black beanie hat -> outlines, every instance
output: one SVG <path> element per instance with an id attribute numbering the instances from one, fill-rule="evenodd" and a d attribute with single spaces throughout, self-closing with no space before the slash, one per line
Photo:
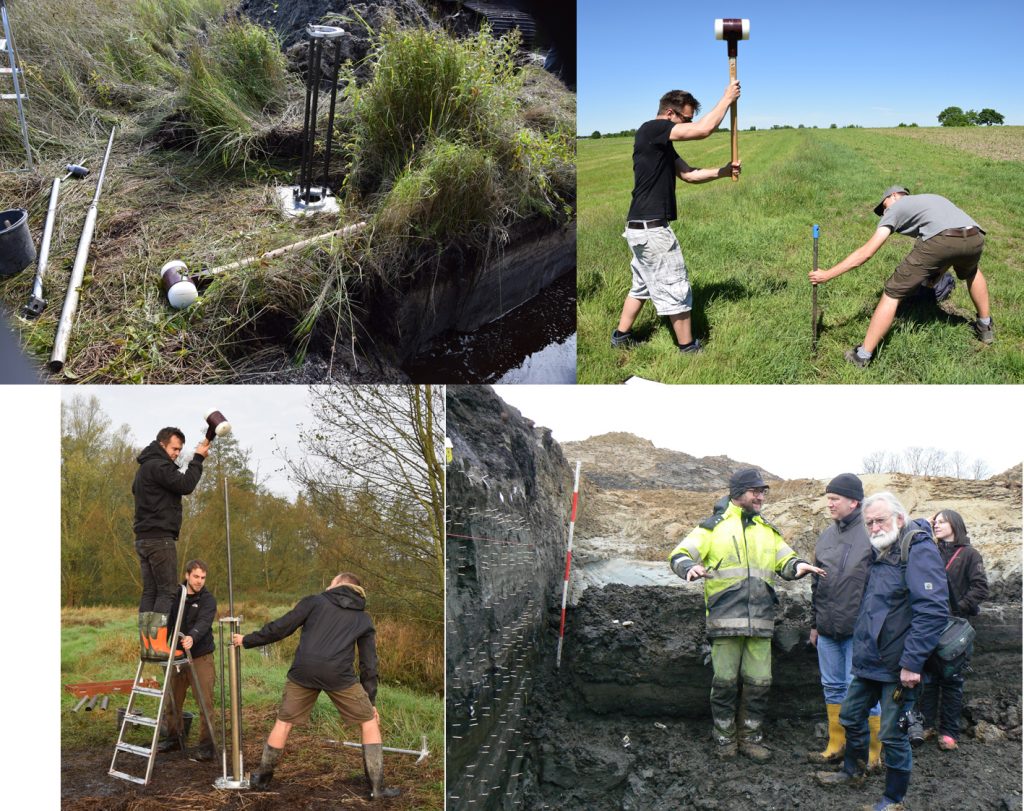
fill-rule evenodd
<path id="1" fill-rule="evenodd" d="M 748 490 L 754 488 L 767 488 L 768 486 L 762 478 L 760 471 L 752 468 L 738 470 L 731 475 L 729 482 L 729 490 L 730 498 L 735 499 L 740 497 Z"/>
<path id="2" fill-rule="evenodd" d="M 845 473 L 832 478 L 825 490 L 826 494 L 831 493 L 861 502 L 864 498 L 863 482 L 855 474 Z"/>

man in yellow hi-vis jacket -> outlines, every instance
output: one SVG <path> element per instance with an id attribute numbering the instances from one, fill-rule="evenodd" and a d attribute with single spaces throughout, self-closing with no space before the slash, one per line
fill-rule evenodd
<path id="1" fill-rule="evenodd" d="M 764 762 L 770 758 L 770 750 L 762 744 L 762 728 L 771 682 L 771 648 L 776 600 L 773 584 L 774 574 L 791 581 L 812 572 L 824 578 L 825 571 L 798 558 L 775 527 L 760 515 L 768 489 L 758 469 L 739 469 L 729 480 L 729 501 L 699 525 L 673 550 L 669 557 L 672 570 L 689 582 L 703 577 L 707 615 L 707 635 L 712 641 L 713 678 L 711 693 L 713 732 L 719 758 L 733 758 L 738 750 L 755 761 Z"/>

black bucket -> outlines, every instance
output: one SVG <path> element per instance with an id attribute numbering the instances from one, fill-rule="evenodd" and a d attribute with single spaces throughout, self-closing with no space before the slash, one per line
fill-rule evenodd
<path id="1" fill-rule="evenodd" d="M 185 711 L 182 713 L 183 723 L 183 738 L 187 739 L 189 735 L 191 726 L 194 716 L 191 712 Z M 124 720 L 125 712 L 126 707 L 119 707 L 117 710 L 117 727 L 119 731 Z M 161 723 L 161 736 L 165 733 L 164 723 Z"/>
<path id="2" fill-rule="evenodd" d="M 28 227 L 28 210 L 18 208 L 0 212 L 0 276 L 9 276 L 19 273 L 35 261 L 36 251 Z"/>

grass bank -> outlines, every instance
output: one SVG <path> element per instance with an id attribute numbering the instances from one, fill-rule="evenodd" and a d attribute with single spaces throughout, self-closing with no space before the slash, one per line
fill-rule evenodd
<path id="1" fill-rule="evenodd" d="M 471 273 L 474 262 L 501 250 L 512 224 L 537 217 L 557 224 L 575 216 L 575 97 L 536 66 L 520 66 L 511 43 L 484 34 L 461 41 L 439 31 L 384 29 L 372 31 L 368 70 L 342 65 L 330 183 L 338 190 L 341 211 L 336 218 L 283 221 L 273 187 L 292 184 L 300 164 L 304 81 L 289 68 L 277 34 L 233 14 L 234 0 L 12 0 L 10 5 L 31 96 L 27 111 L 37 168 L 34 173 L 0 175 L 0 194 L 6 206 L 27 208 L 36 243 L 43 228 L 51 181 L 69 161 L 93 168 L 93 177 L 62 186 L 44 294 L 50 303 L 39 320 L 15 323 L 27 353 L 42 363 L 49 355 L 81 228 L 110 127 L 118 129 L 62 381 L 105 383 L 189 383 L 279 380 L 313 348 L 334 362 L 368 376 L 361 358 L 388 356 L 388 343 L 402 332 L 384 299 L 398 294 L 419 273 Z M 360 220 L 372 225 L 353 239 L 331 241 L 220 277 L 204 288 L 198 303 L 185 311 L 171 310 L 160 290 L 159 268 L 170 259 L 182 259 L 192 272 L 256 255 Z M 0 282 L 0 304 L 13 315 L 28 299 L 32 269 Z M 8 116 L 0 126 L 0 164 L 13 167 L 23 162 L 17 130 Z M 320 103 L 321 133 L 326 132 L 327 103 Z M 315 163 L 321 166 L 325 144 L 317 142 Z"/>
<path id="2" fill-rule="evenodd" d="M 666 326 L 647 307 L 634 328 L 641 344 L 629 351 L 612 350 L 608 344 L 629 287 L 629 254 L 621 235 L 632 188 L 631 137 L 579 141 L 578 326 L 578 380 L 587 383 L 617 383 L 634 375 L 667 383 L 1013 383 L 1024 382 L 1024 285 L 1021 235 L 1024 231 L 1024 127 L 978 130 L 955 142 L 939 130 L 910 130 L 805 129 L 742 133 L 739 142 L 745 171 L 741 181 L 692 186 L 678 183 L 679 220 L 674 224 L 689 270 L 694 293 L 694 331 L 708 347 L 700 356 L 678 356 Z M 871 210 L 884 188 L 898 181 L 916 192 L 942 193 L 976 219 L 988 231 L 982 268 L 988 280 L 997 334 L 997 344 L 984 348 L 970 332 L 974 309 L 962 282 L 942 310 L 931 303 L 904 305 L 869 369 L 859 371 L 843 361 L 843 351 L 861 340 L 886 278 L 912 247 L 912 241 L 894 234 L 869 263 L 818 288 L 818 299 L 824 314 L 817 355 L 811 354 L 811 287 L 806 277 L 812 265 L 812 224 L 820 223 L 819 266 L 830 267 L 867 240 L 878 224 Z M 728 160 L 728 134 L 719 132 L 706 141 L 677 145 L 677 151 L 693 166 L 719 166 Z"/>

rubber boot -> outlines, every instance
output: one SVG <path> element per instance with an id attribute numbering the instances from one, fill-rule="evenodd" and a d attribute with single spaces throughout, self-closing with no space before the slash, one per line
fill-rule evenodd
<path id="1" fill-rule="evenodd" d="M 370 786 L 370 800 L 396 797 L 400 795 L 400 789 L 384 787 L 383 768 L 383 751 L 382 744 L 363 744 L 362 748 L 364 763 L 364 771 Z"/>
<path id="2" fill-rule="evenodd" d="M 841 704 L 827 704 L 829 741 L 823 752 L 808 752 L 807 756 L 810 763 L 824 764 L 837 762 L 843 757 L 845 750 L 845 728 L 840 724 L 839 717 Z"/>
<path id="3" fill-rule="evenodd" d="M 847 747 L 844 756 L 844 766 L 839 772 L 828 772 L 820 771 L 815 773 L 815 778 L 819 785 L 830 788 L 839 786 L 858 787 L 862 785 L 866 779 L 865 763 L 864 758 L 865 752 L 857 753 Z"/>
<path id="4" fill-rule="evenodd" d="M 757 684 L 745 681 L 742 689 L 738 746 L 739 752 L 755 762 L 762 763 L 767 762 L 771 757 L 771 750 L 763 744 L 763 721 L 767 709 L 770 684 Z"/>
<path id="5" fill-rule="evenodd" d="M 880 730 L 880 716 L 869 716 L 868 721 L 870 737 L 869 742 L 869 757 L 867 767 L 869 772 L 879 770 L 882 766 L 882 744 L 879 738 Z"/>
<path id="6" fill-rule="evenodd" d="M 273 776 L 276 767 L 283 752 L 283 749 L 270 746 L 269 743 L 265 743 L 261 760 L 259 767 L 250 775 L 250 787 L 259 789 L 266 788 L 269 784 Z"/>
<path id="7" fill-rule="evenodd" d="M 720 746 L 727 746 L 731 743 L 732 755 L 736 753 L 736 724 L 737 706 L 739 695 L 739 686 L 737 682 L 717 679 L 713 678 L 710 697 L 711 711 L 713 723 L 713 737 Z"/>
<path id="8" fill-rule="evenodd" d="M 138 623 L 140 650 L 140 658 L 145 659 L 149 658 L 148 654 L 149 646 L 148 642 L 149 636 L 149 628 L 151 612 L 139 612 L 138 619 Z"/>
<path id="9" fill-rule="evenodd" d="M 168 618 L 168 614 L 157 614 L 155 611 L 152 615 L 153 619 L 150 628 L 150 637 L 153 651 L 157 658 L 163 659 L 168 657 L 170 653 L 168 638 L 168 630 L 167 626 Z M 184 656 L 184 651 L 179 648 L 175 649 L 175 656 Z"/>

